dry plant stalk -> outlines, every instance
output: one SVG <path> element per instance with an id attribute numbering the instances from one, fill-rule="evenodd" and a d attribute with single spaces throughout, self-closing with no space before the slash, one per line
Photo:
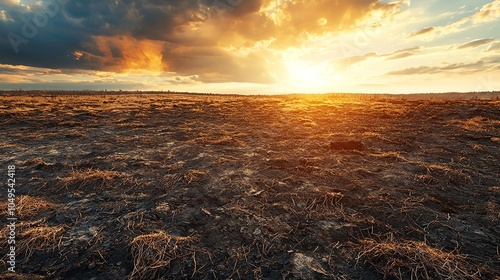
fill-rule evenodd
<path id="1" fill-rule="evenodd" d="M 480 132 L 490 132 L 494 131 L 494 127 L 500 125 L 500 120 L 489 119 L 484 117 L 477 116 L 475 117 L 470 119 L 466 121 L 461 121 L 462 124 L 461 127 L 466 130 L 479 133 Z"/>
<path id="2" fill-rule="evenodd" d="M 18 249 L 20 254 L 25 253 L 25 262 L 28 261 L 35 251 L 47 251 L 56 249 L 58 246 L 62 237 L 64 230 L 64 226 L 38 226 L 40 227 L 29 228 L 22 232 L 20 236 L 19 249 Z"/>
<path id="3" fill-rule="evenodd" d="M 134 268 L 130 276 L 130 279 L 154 279 L 158 278 L 161 271 L 166 267 L 168 268 L 173 260 L 185 257 L 194 254 L 184 247 L 189 244 L 193 237 L 183 237 L 170 235 L 160 230 L 159 232 L 150 234 L 142 235 L 135 237 L 130 244 L 132 254 L 134 261 Z"/>
<path id="4" fill-rule="evenodd" d="M 439 249 L 431 247 L 424 242 L 410 241 L 404 241 L 398 242 L 394 241 L 378 242 L 372 239 L 361 240 L 360 247 L 361 251 L 358 255 L 357 259 L 358 263 L 362 258 L 365 261 L 379 273 L 384 275 L 384 278 L 388 277 L 394 277 L 398 279 L 407 279 L 408 275 L 411 279 L 480 279 L 479 275 L 467 261 L 464 255 L 457 253 L 445 252 Z"/>
<path id="5" fill-rule="evenodd" d="M 24 196 L 20 196 L 17 202 L 17 214 L 19 218 L 31 217 L 35 215 L 41 211 L 44 211 L 54 209 L 58 206 L 56 204 L 49 202 L 42 198 L 37 198 L 25 195 Z"/>
<path id="6" fill-rule="evenodd" d="M 16 208 L 15 213 L 17 217 L 23 219 L 32 217 L 39 213 L 43 211 L 50 210 L 57 208 L 59 205 L 48 201 L 43 198 L 39 198 L 33 197 L 26 195 L 21 195 L 16 200 Z M 7 216 L 9 215 L 7 206 L 8 202 L 6 201 L 0 201 L 0 217 Z"/>
<path id="7" fill-rule="evenodd" d="M 207 172 L 200 170 L 190 170 L 184 177 L 183 179 L 185 180 L 187 185 L 191 184 L 192 182 L 196 182 L 200 180 L 202 177 L 207 175 Z"/>
<path id="8" fill-rule="evenodd" d="M 105 171 L 88 169 L 81 171 L 73 171 L 69 177 L 62 178 L 57 185 L 62 188 L 67 188 L 71 186 L 76 188 L 87 187 L 91 188 L 95 190 L 100 188 L 107 187 L 111 186 L 111 182 L 115 179 L 124 176 L 120 173 L 115 171 Z"/>

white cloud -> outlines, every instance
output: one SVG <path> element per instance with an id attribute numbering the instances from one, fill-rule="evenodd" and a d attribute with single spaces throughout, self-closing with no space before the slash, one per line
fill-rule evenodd
<path id="1" fill-rule="evenodd" d="M 489 22 L 489 21 L 498 20 L 500 17 L 500 0 L 496 0 L 483 6 L 481 10 L 477 13 L 472 16 L 471 19 L 474 23 Z"/>
<path id="2" fill-rule="evenodd" d="M 21 1 L 19 0 L 4 0 L 4 2 L 3 0 L 4 4 L 9 5 L 19 5 Z"/>
<path id="3" fill-rule="evenodd" d="M 485 5 L 477 12 L 471 16 L 465 17 L 450 24 L 445 26 L 427 27 L 413 32 L 409 37 L 416 37 L 421 39 L 425 41 L 430 41 L 440 36 L 460 32 L 468 29 L 474 24 L 479 24 L 494 21 L 500 19 L 500 0 L 494 0 L 494 1 Z"/>
<path id="4" fill-rule="evenodd" d="M 7 14 L 5 10 L 1 10 L 0 13 L 0 22 L 6 22 L 13 21 L 13 19 Z"/>

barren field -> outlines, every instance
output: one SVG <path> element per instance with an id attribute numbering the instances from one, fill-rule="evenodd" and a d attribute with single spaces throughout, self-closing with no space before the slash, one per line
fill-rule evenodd
<path id="1" fill-rule="evenodd" d="M 17 209 L 16 274 L 7 274 L 7 227 L 2 225 L 0 241 L 2 279 L 364 279 L 500 279 L 500 101 L 496 99 L 480 100 L 414 100 L 341 95 L 261 97 L 230 96 L 129 94 L 125 95 L 106 95 L 0 96 L 0 165 L 5 191 L 8 165 L 16 165 L 16 205 Z M 7 224 L 7 191 L 0 198 L 2 224 Z"/>

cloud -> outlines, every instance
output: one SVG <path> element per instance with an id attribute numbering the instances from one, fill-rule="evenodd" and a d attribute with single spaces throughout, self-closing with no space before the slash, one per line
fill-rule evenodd
<path id="1" fill-rule="evenodd" d="M 10 5 L 10 6 L 14 5 L 18 5 L 20 4 L 20 0 L 4 0 L 3 3 L 3 5 Z"/>
<path id="2" fill-rule="evenodd" d="M 413 47 L 413 48 L 409 48 L 401 50 L 398 50 L 394 52 L 389 54 L 383 55 L 381 56 L 387 56 L 386 60 L 393 60 L 400 59 L 412 56 L 420 52 L 421 47 Z"/>
<path id="3" fill-rule="evenodd" d="M 473 15 L 471 19 L 476 23 L 483 22 L 487 22 L 499 19 L 500 17 L 500 0 L 496 0 L 483 6 L 480 11 Z"/>
<path id="4" fill-rule="evenodd" d="M 424 28 L 420 30 L 413 32 L 410 34 L 410 37 L 413 37 L 421 35 L 430 33 L 434 31 L 435 29 L 435 27 L 426 27 L 428 28 Z"/>
<path id="5" fill-rule="evenodd" d="M 442 26 L 428 27 L 411 33 L 408 37 L 421 37 L 421 38 L 429 41 L 443 35 L 446 35 L 459 32 L 466 30 L 474 24 L 478 24 L 492 21 L 500 19 L 500 0 L 496 0 L 484 5 L 479 11 L 469 17 L 465 17 L 459 20 L 447 25 Z"/>
<path id="6" fill-rule="evenodd" d="M 188 1 L 166 0 L 129 0 L 125 1 L 103 0 L 72 0 L 51 11 L 47 9 L 48 0 L 43 0 L 20 6 L 18 1 L 10 0 L 1 4 L 7 20 L 0 20 L 0 63 L 59 69 L 77 69 L 119 72 L 142 69 L 154 72 L 166 71 L 183 75 L 196 75 L 201 82 L 222 82 L 233 81 L 263 83 L 270 83 L 276 80 L 282 70 L 277 53 L 293 46 L 298 47 L 311 38 L 358 28 L 365 21 L 375 21 L 390 18 L 399 12 L 405 1 L 398 1 L 385 4 L 377 0 L 336 1 L 324 0 L 301 0 L 287 1 L 265 0 L 217 1 L 225 4 L 216 6 L 214 0 L 192 0 Z M 19 55 L 14 52 L 12 41 L 19 49 Z M 26 36 L 27 25 L 33 36 Z M 262 50 L 262 44 L 266 45 L 267 52 Z"/>
<path id="7" fill-rule="evenodd" d="M 477 39 L 461 45 L 457 47 L 458 49 L 471 48 L 475 48 L 492 42 L 496 40 L 494 39 Z"/>
<path id="8" fill-rule="evenodd" d="M 122 36 L 107 37 L 103 36 L 93 36 L 91 41 L 84 44 L 82 50 L 73 52 L 74 61 L 82 61 L 84 68 L 90 68 L 114 72 L 118 72 L 136 69 L 148 70 L 154 72 L 161 72 L 165 70 L 162 54 L 165 42 L 144 39 L 140 40 L 130 36 Z"/>
<path id="9" fill-rule="evenodd" d="M 145 85 L 141 83 L 127 83 L 127 82 L 116 84 L 118 83 L 96 82 L 58 82 L 48 83 L 45 81 L 40 81 L 40 82 L 18 83 L 20 82 L 12 83 L 0 83 L 0 90 L 63 90 L 67 90 L 69 87 L 73 90 L 100 90 L 104 89 L 111 90 L 143 90 L 145 87 Z"/>
<path id="10" fill-rule="evenodd" d="M 147 89 L 167 89 L 171 86 L 180 85 L 194 85 L 198 84 L 196 76 L 181 76 L 166 72 L 160 73 L 155 75 L 143 70 L 130 71 L 126 73 L 118 73 L 99 71 L 71 69 L 52 69 L 23 66 L 16 66 L 0 64 L 0 88 L 7 89 L 16 89 L 20 88 L 27 89 L 61 89 L 65 88 L 80 89 Z"/>
<path id="11" fill-rule="evenodd" d="M 461 75 L 478 72 L 482 72 L 488 70 L 500 70 L 500 56 L 490 56 L 474 62 L 464 63 L 458 63 L 446 64 L 443 66 L 426 66 L 412 67 L 395 71 L 388 72 L 386 75 L 418 75 L 427 74 L 450 73 L 459 74 Z"/>
<path id="12" fill-rule="evenodd" d="M 13 21 L 13 19 L 9 16 L 5 10 L 0 10 L 0 22 L 6 22 Z"/>
<path id="13" fill-rule="evenodd" d="M 173 72 L 183 75 L 197 75 L 197 80 L 204 82 L 214 83 L 229 82 L 270 83 L 275 81 L 273 73 L 277 67 L 266 60 L 266 57 L 272 58 L 271 52 L 263 50 L 251 52 L 247 54 L 231 54 L 230 52 L 213 47 L 195 47 L 179 46 L 172 49 L 166 50 L 164 60 L 167 65 L 167 70 Z"/>
<path id="14" fill-rule="evenodd" d="M 396 1 L 389 4 L 383 4 L 376 0 L 338 1 L 330 1 L 326 0 L 310 1 L 301 0 L 297 1 L 286 1 L 271 14 L 275 26 L 273 35 L 276 39 L 276 46 L 283 46 L 287 47 L 292 44 L 300 43 L 302 38 L 306 36 L 315 36 L 330 32 L 337 32 L 355 29 L 365 20 L 378 21 L 382 21 L 384 18 L 393 16 L 399 12 L 401 7 L 405 4 L 403 1 Z M 266 1 L 270 4 L 277 1 Z M 375 21 L 370 24 L 376 24 Z"/>
<path id="15" fill-rule="evenodd" d="M 340 59 L 335 59 L 330 62 L 335 66 L 335 69 L 340 70 L 345 70 L 354 65 L 362 62 L 370 58 L 385 58 L 385 60 L 393 60 L 400 59 L 412 56 L 420 52 L 421 47 L 417 46 L 417 47 L 408 48 L 394 51 L 394 52 L 382 54 L 377 54 L 373 52 L 369 53 L 359 56 L 352 56 Z"/>
<path id="16" fill-rule="evenodd" d="M 491 44 L 490 45 L 486 51 L 489 52 L 496 52 L 500 51 L 500 42 L 496 42 Z"/>
<path id="17" fill-rule="evenodd" d="M 337 70 L 345 70 L 349 68 L 355 64 L 360 63 L 372 57 L 376 57 L 379 56 L 375 53 L 367 53 L 367 54 L 360 56 L 353 56 L 340 59 L 333 60 L 331 63 L 334 65 Z"/>

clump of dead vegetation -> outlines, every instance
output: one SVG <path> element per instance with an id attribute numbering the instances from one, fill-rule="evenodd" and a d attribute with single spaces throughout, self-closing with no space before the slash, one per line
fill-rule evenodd
<path id="1" fill-rule="evenodd" d="M 453 121 L 459 123 L 463 129 L 473 132 L 494 132 L 496 127 L 497 129 L 500 124 L 500 120 L 491 119 L 479 116 L 477 116 L 468 120 L 462 121 Z"/>
<path id="2" fill-rule="evenodd" d="M 119 187 L 132 182 L 132 178 L 131 177 L 119 172 L 109 170 L 87 169 L 82 170 L 75 170 L 68 176 L 61 179 L 56 185 L 57 189 L 74 190 L 79 190 L 83 189 L 90 190 L 96 190 L 109 189 L 115 187 Z"/>
<path id="3" fill-rule="evenodd" d="M 165 182 L 165 186 L 166 188 L 170 188 L 179 185 L 188 186 L 192 184 L 199 184 L 205 182 L 208 178 L 209 176 L 207 172 L 202 170 L 198 170 L 192 169 L 194 170 L 190 170 L 184 174 L 169 174 L 164 178 Z"/>
<path id="4" fill-rule="evenodd" d="M 26 195 L 22 195 L 17 198 L 16 203 L 15 216 L 22 219 L 34 216 L 39 213 L 45 211 L 55 209 L 58 205 L 54 203 L 50 202 L 43 198 L 39 198 Z M 0 209 L 2 209 L 1 215 L 7 215 L 8 213 L 7 201 L 2 201 L 0 204 Z"/>
<path id="5" fill-rule="evenodd" d="M 160 277 L 165 268 L 169 268 L 172 261 L 189 257 L 195 258 L 195 252 L 189 249 L 189 247 L 194 238 L 192 236 L 184 237 L 171 235 L 161 231 L 159 232 L 137 236 L 130 242 L 131 251 L 134 261 L 134 268 L 130 276 L 130 279 L 156 279 Z M 196 267 L 194 271 L 196 272 Z"/>
<path id="6" fill-rule="evenodd" d="M 22 257 L 22 263 L 27 263 L 35 252 L 52 252 L 59 248 L 65 231 L 66 227 L 62 225 L 52 226 L 48 224 L 43 218 L 38 220 L 30 221 L 22 221 L 16 224 L 16 230 L 18 234 L 18 237 L 16 241 L 16 252 L 18 256 Z M 7 236 L 8 232 L 7 233 L 8 228 L 6 227 L 0 231 L 1 236 Z M 6 248 L 2 248 L 0 253 L 5 256 L 4 252 Z"/>
<path id="7" fill-rule="evenodd" d="M 30 228 L 29 228 L 21 232 L 20 237 L 20 243 L 18 247 L 18 252 L 25 255 L 24 261 L 27 262 L 34 252 L 41 251 L 53 251 L 58 248 L 64 232 L 65 228 L 62 226 L 55 226 L 42 225 Z"/>
<path id="8" fill-rule="evenodd" d="M 415 180 L 422 181 L 426 183 L 437 182 L 442 179 L 445 178 L 459 182 L 471 182 L 472 180 L 471 176 L 468 171 L 469 170 L 463 169 L 457 169 L 450 166 L 446 164 L 432 164 L 424 162 L 417 163 L 422 167 L 425 168 L 426 172 L 425 174 L 419 174 L 415 175 Z"/>
<path id="9" fill-rule="evenodd" d="M 43 169 L 48 168 L 54 166 L 54 164 L 46 162 L 43 158 L 34 158 L 29 160 L 28 160 L 24 163 L 27 165 L 32 165 L 36 168 L 39 169 Z"/>
<path id="10" fill-rule="evenodd" d="M 379 273 L 387 277 L 394 277 L 398 279 L 407 279 L 408 277 L 412 279 L 480 279 L 479 273 L 470 265 L 465 256 L 457 252 L 446 252 L 437 248 L 433 248 L 424 242 L 412 241 L 398 241 L 392 240 L 381 242 L 371 239 L 361 240 L 359 246 L 360 251 L 356 261 L 364 261 Z"/>
<path id="11" fill-rule="evenodd" d="M 19 197 L 17 204 L 17 213 L 18 217 L 22 219 L 22 218 L 31 217 L 42 211 L 45 211 L 55 209 L 58 205 L 54 203 L 50 202 L 43 198 L 33 197 L 26 195 Z"/>

